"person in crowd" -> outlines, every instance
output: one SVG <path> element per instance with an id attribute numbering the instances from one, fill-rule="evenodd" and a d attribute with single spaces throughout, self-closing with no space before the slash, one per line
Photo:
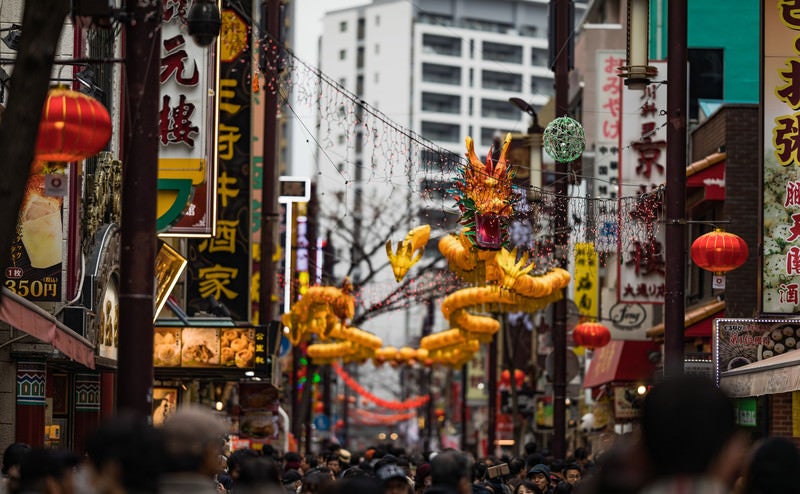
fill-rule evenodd
<path id="1" fill-rule="evenodd" d="M 472 492 L 470 479 L 472 467 L 469 457 L 462 453 L 454 450 L 447 450 L 434 456 L 431 461 L 431 469 L 432 485 L 424 494 L 469 494 Z"/>
<path id="2" fill-rule="evenodd" d="M 340 448 L 337 453 L 338 453 L 340 472 L 348 468 L 352 465 L 351 460 L 352 460 L 352 456 L 351 452 L 343 448 Z"/>
<path id="3" fill-rule="evenodd" d="M 333 472 L 334 478 L 338 477 L 342 469 L 340 461 L 339 456 L 336 452 L 331 452 L 326 455 L 325 459 L 325 463 L 328 468 Z"/>
<path id="4" fill-rule="evenodd" d="M 577 482 L 581 480 L 582 475 L 582 471 L 580 466 L 576 463 L 570 463 L 565 466 L 564 471 L 564 481 L 574 486 Z"/>
<path id="5" fill-rule="evenodd" d="M 325 469 L 327 472 L 319 468 L 315 470 L 313 468 L 309 473 L 305 475 L 302 481 L 301 494 L 316 494 L 325 490 L 328 485 L 335 482 L 329 469 Z"/>
<path id="6" fill-rule="evenodd" d="M 260 455 L 257 451 L 250 449 L 240 449 L 232 452 L 228 458 L 226 471 L 228 479 L 224 480 L 223 484 L 228 490 L 232 490 L 238 479 L 241 473 L 242 464 L 249 459 L 259 457 Z"/>
<path id="7" fill-rule="evenodd" d="M 285 490 L 288 494 L 292 494 L 299 493 L 302 485 L 302 477 L 301 473 L 297 470 L 286 470 L 282 475 L 281 479 Z"/>
<path id="8" fill-rule="evenodd" d="M 431 486 L 431 474 L 430 476 L 431 467 L 429 463 L 421 463 L 417 468 L 415 472 L 414 481 L 414 489 L 416 494 L 421 494 L 427 489 Z"/>
<path id="9" fill-rule="evenodd" d="M 220 473 L 217 458 L 222 453 L 224 445 L 224 436 L 227 431 L 226 425 L 209 409 L 191 405 L 187 405 L 180 408 L 167 419 L 161 428 L 164 438 L 165 462 L 166 472 L 162 477 L 159 491 L 163 494 L 214 494 L 218 493 L 215 477 Z"/>
<path id="10" fill-rule="evenodd" d="M 755 445 L 744 472 L 741 483 L 734 492 L 745 494 L 800 494 L 800 486 L 795 476 L 800 470 L 800 452 L 794 442 L 786 438 L 780 437 L 768 437 Z"/>
<path id="11" fill-rule="evenodd" d="M 532 482 L 526 480 L 522 480 L 514 489 L 513 494 L 544 494 L 541 490 L 537 485 Z"/>
<path id="12" fill-rule="evenodd" d="M 80 463 L 80 456 L 68 451 L 55 449 L 33 448 L 22 458 L 19 470 L 20 476 L 18 493 L 23 494 L 80 494 L 81 490 L 75 487 L 75 472 Z"/>
<path id="13" fill-rule="evenodd" d="M 284 492 L 281 480 L 281 473 L 278 463 L 270 456 L 258 456 L 245 458 L 241 463 L 239 476 L 234 485 L 233 490 L 234 494 L 283 494 Z"/>
<path id="14" fill-rule="evenodd" d="M 157 493 L 159 480 L 164 468 L 165 459 L 162 433 L 148 423 L 146 418 L 133 414 L 123 414 L 111 418 L 100 424 L 87 438 L 86 447 L 91 482 L 96 494 L 145 493 Z"/>
<path id="15" fill-rule="evenodd" d="M 378 494 L 382 492 L 382 486 L 380 482 L 377 478 L 370 476 L 362 476 L 358 477 L 343 478 L 335 482 L 328 483 L 320 490 L 320 494 Z"/>
<path id="16" fill-rule="evenodd" d="M 591 469 L 594 463 L 590 458 L 590 452 L 588 448 L 582 447 L 576 448 L 572 458 L 573 462 L 578 464 L 581 468 L 582 472 L 586 472 Z"/>
<path id="17" fill-rule="evenodd" d="M 514 491 L 521 482 L 525 480 L 527 470 L 525 469 L 526 463 L 522 458 L 515 457 L 508 462 L 509 468 L 509 475 L 510 477 L 506 483 Z"/>
<path id="18" fill-rule="evenodd" d="M 304 475 L 312 469 L 317 467 L 318 463 L 317 456 L 312 453 L 307 453 L 303 455 L 299 469 L 300 473 Z"/>
<path id="19" fill-rule="evenodd" d="M 550 476 L 551 486 L 555 486 L 559 483 L 565 481 L 564 474 L 565 461 L 558 459 L 555 460 L 550 463 Z"/>
<path id="20" fill-rule="evenodd" d="M 4 451 L 2 463 L 2 481 L 0 484 L 0 493 L 17 494 L 19 487 L 20 474 L 19 470 L 23 457 L 32 449 L 29 445 L 25 443 L 18 442 L 8 445 Z"/>
<path id="21" fill-rule="evenodd" d="M 737 431 L 734 403 L 709 379 L 695 375 L 682 375 L 657 383 L 645 397 L 642 411 L 641 430 L 642 445 L 650 466 L 651 480 L 642 492 L 648 494 L 667 492 L 700 493 L 714 493 L 729 492 L 743 467 L 748 447 L 748 440 L 744 434 Z"/>
<path id="22" fill-rule="evenodd" d="M 535 465 L 527 471 L 527 479 L 532 482 L 545 494 L 552 494 L 552 488 L 550 484 L 550 476 L 551 472 L 549 467 L 546 465 L 541 463 Z"/>
<path id="23" fill-rule="evenodd" d="M 383 494 L 409 494 L 409 490 L 410 484 L 405 471 L 399 466 L 391 464 L 387 464 L 376 471 L 376 475 L 383 485 Z"/>
<path id="24" fill-rule="evenodd" d="M 293 452 L 286 452 L 283 457 L 283 471 L 294 470 L 302 470 L 302 458 L 299 453 Z"/>

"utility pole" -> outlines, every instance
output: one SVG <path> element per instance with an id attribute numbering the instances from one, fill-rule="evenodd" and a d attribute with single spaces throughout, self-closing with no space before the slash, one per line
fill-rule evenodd
<path id="1" fill-rule="evenodd" d="M 685 204 L 686 200 L 686 113 L 686 95 L 688 51 L 687 46 L 687 0 L 670 0 L 668 4 L 667 131 L 667 170 L 665 198 L 666 206 L 666 220 L 665 232 L 666 240 L 665 319 L 664 372 L 666 376 L 678 376 L 684 373 L 684 345 L 686 242 Z"/>
<path id="2" fill-rule="evenodd" d="M 562 298 L 554 304 L 552 333 L 554 373 L 553 371 L 553 430 L 554 434 L 551 450 L 555 458 L 564 458 L 566 453 L 565 435 L 566 431 L 566 353 L 567 349 L 566 330 L 566 289 L 562 289 Z M 570 13 L 572 6 L 572 0 L 551 0 L 551 15 L 555 15 L 555 33 L 549 37 L 556 45 L 550 49 L 554 56 L 555 117 L 567 115 L 569 101 L 570 39 L 574 28 L 570 24 Z M 556 252 L 560 268 L 567 269 L 568 221 L 567 179 L 569 163 L 557 161 L 556 168 L 554 225 Z"/>
<path id="3" fill-rule="evenodd" d="M 123 96 L 124 107 L 123 114 L 124 125 L 123 142 L 124 150 L 122 187 L 120 275 L 120 324 L 117 384 L 119 409 L 125 409 L 150 416 L 153 375 L 153 315 L 154 269 L 156 249 L 156 200 L 159 140 L 158 110 L 160 85 L 159 81 L 161 46 L 162 0 L 141 0 L 136 2 L 128 2 L 130 17 L 133 21 L 125 27 L 125 77 L 127 90 Z"/>

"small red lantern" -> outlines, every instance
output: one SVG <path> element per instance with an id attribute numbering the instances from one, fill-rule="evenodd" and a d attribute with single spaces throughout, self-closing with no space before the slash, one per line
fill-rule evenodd
<path id="1" fill-rule="evenodd" d="M 611 335 L 609 329 L 599 322 L 585 322 L 577 325 L 573 331 L 573 339 L 576 344 L 590 349 L 594 349 L 602 347 L 608 344 L 611 339 Z"/>
<path id="2" fill-rule="evenodd" d="M 105 106 L 96 99 L 63 86 L 57 86 L 50 90 L 42 112 L 35 152 L 37 161 L 66 162 L 78 161 L 99 153 L 110 139 L 112 130 L 110 116 Z"/>
<path id="3" fill-rule="evenodd" d="M 700 268 L 715 273 L 714 288 L 725 288 L 724 273 L 737 268 L 746 262 L 749 252 L 746 242 L 740 237 L 734 234 L 726 232 L 721 229 L 715 229 L 715 231 L 700 236 L 691 245 L 691 257 L 694 263 Z"/>

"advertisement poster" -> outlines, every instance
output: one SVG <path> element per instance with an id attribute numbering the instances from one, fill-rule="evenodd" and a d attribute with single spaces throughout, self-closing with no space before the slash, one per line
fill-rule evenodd
<path id="1" fill-rule="evenodd" d="M 232 327 L 228 328 L 206 327 L 156 327 L 154 334 L 153 362 L 155 367 L 209 368 L 208 367 L 250 369 L 255 367 L 256 346 L 255 327 Z"/>
<path id="2" fill-rule="evenodd" d="M 713 354 L 715 369 L 715 376 L 718 382 L 722 372 L 738 368 L 751 363 L 800 349 L 800 320 L 762 319 L 715 319 L 715 328 Z"/>
<path id="3" fill-rule="evenodd" d="M 240 418 L 239 437 L 268 442 L 281 440 L 281 435 L 284 428 L 283 418 L 279 411 L 279 393 L 277 388 L 270 384 L 254 382 L 250 383 L 240 383 L 239 390 L 239 401 L 242 412 Z"/>
<path id="4" fill-rule="evenodd" d="M 50 170 L 50 163 L 36 162 L 32 168 L 21 207 L 17 228 L 17 235 L 11 244 L 10 261 L 7 265 L 5 286 L 18 295 L 32 301 L 61 301 L 63 247 L 64 245 L 63 196 L 54 194 L 53 190 L 63 190 L 59 187 L 54 188 L 54 181 L 66 184 L 67 176 L 63 174 L 63 170 Z"/>

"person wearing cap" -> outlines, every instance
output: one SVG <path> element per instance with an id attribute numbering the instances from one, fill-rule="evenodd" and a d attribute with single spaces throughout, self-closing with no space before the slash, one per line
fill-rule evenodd
<path id="1" fill-rule="evenodd" d="M 431 473 L 432 485 L 424 494 L 471 494 L 472 490 L 471 473 L 473 469 L 471 459 L 463 453 L 453 450 L 448 450 L 434 456 L 431 460 Z"/>
<path id="2" fill-rule="evenodd" d="M 400 467 L 394 464 L 387 464 L 377 470 L 376 474 L 383 486 L 384 490 L 384 494 L 408 494 L 410 485 L 409 481 L 404 470 Z"/>
<path id="3" fill-rule="evenodd" d="M 350 452 L 343 448 L 338 449 L 338 455 L 340 466 L 340 470 L 345 470 L 351 466 L 351 460 L 352 456 Z"/>
<path id="4" fill-rule="evenodd" d="M 527 471 L 527 479 L 533 482 L 540 490 L 546 494 L 552 494 L 552 487 L 550 484 L 550 469 L 547 465 L 539 463 L 535 465 Z"/>
<path id="5" fill-rule="evenodd" d="M 299 471 L 294 469 L 291 469 L 284 472 L 282 476 L 282 483 L 285 489 L 289 493 L 299 493 L 302 485 L 302 476 Z"/>
<path id="6" fill-rule="evenodd" d="M 3 474 L 2 484 L 0 484 L 0 493 L 16 494 L 19 488 L 20 474 L 19 470 L 22 460 L 27 453 L 31 451 L 31 446 L 25 443 L 11 443 L 4 451 L 2 463 L 2 476 Z"/>

